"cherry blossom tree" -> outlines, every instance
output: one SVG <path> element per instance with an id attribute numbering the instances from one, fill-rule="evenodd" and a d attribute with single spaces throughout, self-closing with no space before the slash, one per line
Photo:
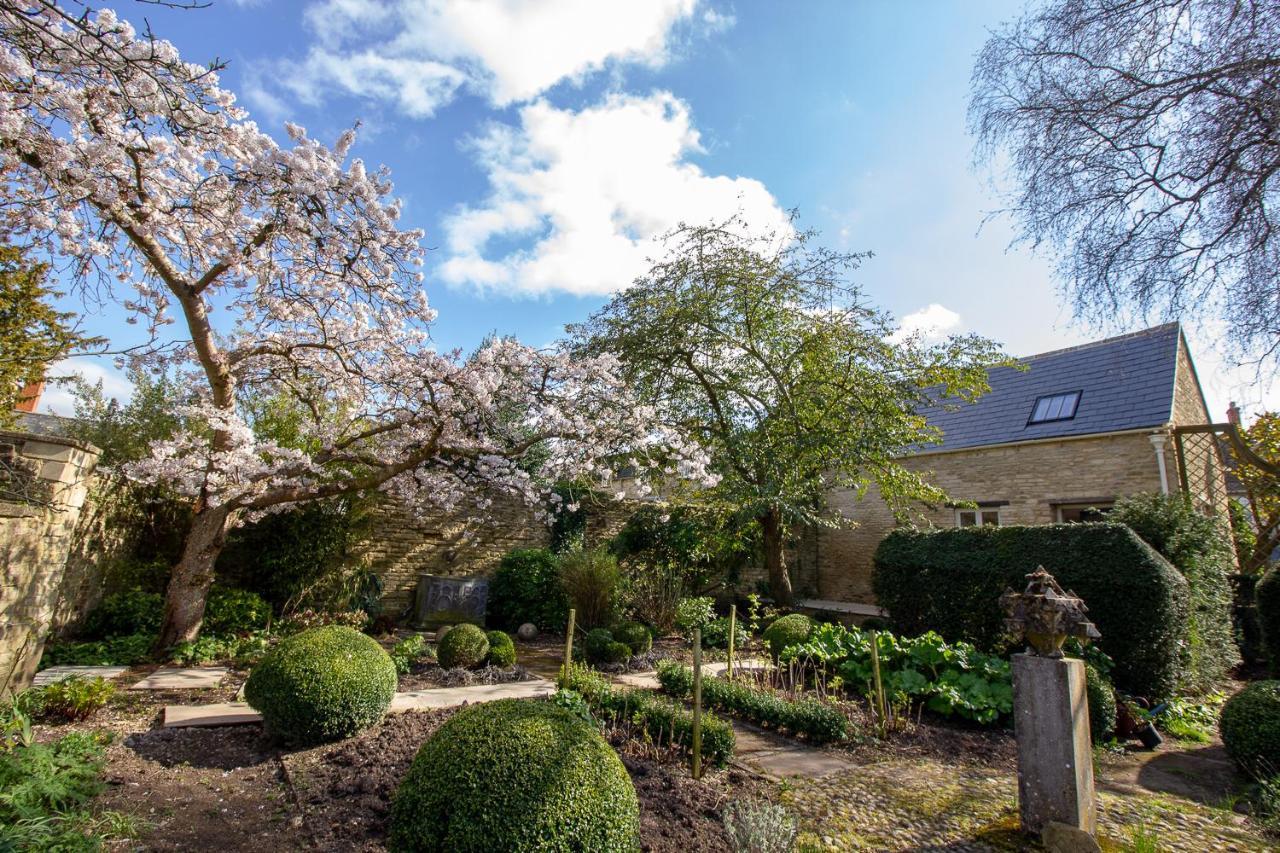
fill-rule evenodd
<path id="1" fill-rule="evenodd" d="M 159 648 L 197 636 L 216 559 L 229 529 L 248 517 L 355 490 L 379 489 L 411 504 L 453 508 L 470 501 L 481 512 L 496 489 L 537 501 L 544 486 L 560 479 L 603 477 L 618 459 L 659 470 L 705 471 L 705 459 L 631 400 L 614 359 L 531 349 L 505 338 L 491 341 L 469 357 L 437 351 L 429 332 L 435 315 L 422 288 L 420 232 L 402 228 L 388 173 L 350 157 L 354 130 L 327 146 L 292 124 L 284 146 L 258 128 L 219 84 L 217 69 L 186 63 L 172 45 L 135 29 L 108 10 L 73 14 L 51 0 L 0 1 L 0 166 L 8 177 L 0 206 L 28 247 L 62 264 L 64 275 L 81 289 L 124 306 L 147 333 L 148 343 L 126 353 L 141 366 L 177 368 L 198 393 L 198 402 L 180 414 L 186 427 L 171 440 L 153 443 L 150 457 L 127 468 L 128 477 L 167 485 L 194 501 L 195 520 L 169 585 Z M 304 412 L 300 439 L 288 446 L 256 438 L 238 401 L 251 394 L 286 395 Z"/>

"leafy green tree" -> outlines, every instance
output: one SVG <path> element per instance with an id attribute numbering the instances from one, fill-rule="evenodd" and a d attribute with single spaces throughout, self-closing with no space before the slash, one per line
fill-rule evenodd
<path id="1" fill-rule="evenodd" d="M 147 457 L 151 442 L 170 438 L 184 425 L 176 410 L 195 399 L 176 378 L 166 373 L 157 374 L 138 368 L 130 368 L 126 375 L 133 389 L 130 399 L 124 403 L 105 394 L 102 382 L 90 383 L 77 375 L 63 381 L 73 400 L 74 422 L 70 429 L 73 437 L 92 443 L 102 451 L 99 462 L 103 466 L 114 467 Z"/>
<path id="2" fill-rule="evenodd" d="M 1241 437 L 1251 450 L 1253 459 L 1246 458 L 1233 445 L 1232 452 L 1238 458 L 1232 473 L 1245 485 L 1249 502 L 1249 513 L 1253 526 L 1249 552 L 1241 557 L 1241 570 L 1247 572 L 1260 572 L 1265 570 L 1272 557 L 1280 547 L 1280 477 L 1277 473 L 1280 468 L 1280 412 L 1265 412 L 1258 415 Z"/>
<path id="3" fill-rule="evenodd" d="M 48 366 L 75 349 L 99 343 L 100 339 L 82 335 L 74 325 L 74 314 L 58 311 L 48 303 L 61 294 L 46 286 L 49 265 L 29 260 L 20 248 L 0 245 L 0 427 L 10 426 L 15 418 L 13 413 L 23 387 L 44 378 Z"/>
<path id="4" fill-rule="evenodd" d="M 758 526 L 771 592 L 781 604 L 792 600 L 792 587 L 784 559 L 786 537 L 794 524 L 834 526 L 846 521 L 829 510 L 824 497 L 831 488 L 850 488 L 861 494 L 874 485 L 896 513 L 906 517 L 913 502 L 941 503 L 945 492 L 899 462 L 913 448 L 936 441 L 940 435 L 917 411 L 934 402 L 972 400 L 988 389 L 986 368 L 1005 361 L 994 342 L 972 335 L 951 337 L 939 343 L 897 332 L 890 316 L 867 305 L 845 277 L 864 257 L 815 247 L 812 232 L 767 239 L 748 238 L 745 223 L 733 220 L 718 226 L 682 226 L 667 236 L 667 255 L 585 323 L 568 329 L 583 354 L 615 353 L 628 379 L 670 428 L 697 438 L 710 453 L 721 482 L 706 497 Z"/>

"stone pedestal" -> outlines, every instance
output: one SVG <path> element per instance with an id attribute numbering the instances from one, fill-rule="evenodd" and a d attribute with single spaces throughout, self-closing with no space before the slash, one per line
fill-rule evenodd
<path id="1" fill-rule="evenodd" d="M 1017 739 L 1019 799 L 1022 825 L 1026 831 L 1039 834 L 1049 822 L 1057 822 L 1093 834 L 1097 828 L 1091 744 L 1084 663 L 1075 659 L 1055 659 L 1017 653 L 1012 660 L 1015 734 Z"/>

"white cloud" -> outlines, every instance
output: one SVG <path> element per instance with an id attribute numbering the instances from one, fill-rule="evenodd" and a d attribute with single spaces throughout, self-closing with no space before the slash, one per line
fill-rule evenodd
<path id="1" fill-rule="evenodd" d="M 302 60 L 280 60 L 258 70 L 307 103 L 317 103 L 335 88 L 350 95 L 391 102 L 408 115 L 424 118 L 452 99 L 463 84 L 500 106 L 531 100 L 563 80 L 579 82 L 589 74 L 623 62 L 658 67 L 667 61 L 674 28 L 682 22 L 693 22 L 701 0 L 445 0 L 397 0 L 387 3 L 370 0 L 322 0 L 307 8 L 303 20 L 317 39 Z M 708 35 L 731 26 L 734 18 L 705 6 L 698 20 Z"/>
<path id="2" fill-rule="evenodd" d="M 890 339 L 900 341 L 917 334 L 926 342 L 938 341 L 961 328 L 962 319 L 959 314 L 938 303 L 932 303 L 903 317 L 899 329 Z"/>
<path id="3" fill-rule="evenodd" d="M 134 386 L 106 359 L 76 358 L 62 360 L 51 365 L 47 373 L 49 379 L 37 410 L 47 413 L 68 416 L 74 415 L 73 398 L 64 385 L 57 383 L 57 379 L 78 375 L 90 384 L 102 381 L 104 395 L 107 399 L 116 398 L 123 404 L 131 398 Z"/>
<path id="4" fill-rule="evenodd" d="M 738 213 L 756 233 L 789 232 L 788 217 L 762 183 L 746 177 L 709 176 L 687 158 L 702 150 L 687 105 L 669 93 L 659 92 L 646 97 L 613 95 L 597 106 L 574 113 L 539 101 L 520 110 L 520 127 L 495 124 L 473 144 L 478 163 L 487 171 L 492 193 L 480 206 L 463 206 L 445 221 L 447 258 L 440 272 L 445 282 L 531 295 L 556 290 L 579 294 L 606 294 L 622 289 L 647 269 L 655 238 L 683 221 L 694 224 L 725 220 Z M 507 244 L 491 255 L 491 243 Z M 512 250 L 511 242 L 522 244 L 534 242 Z"/>

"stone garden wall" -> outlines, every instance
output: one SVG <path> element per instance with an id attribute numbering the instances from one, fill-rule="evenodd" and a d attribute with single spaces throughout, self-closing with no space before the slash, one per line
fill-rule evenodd
<path id="1" fill-rule="evenodd" d="M 95 447 L 68 439 L 0 431 L 0 696 L 27 687 L 38 663 L 45 636 L 54 621 L 62 591 L 64 571 L 74 544 L 98 455 Z"/>

